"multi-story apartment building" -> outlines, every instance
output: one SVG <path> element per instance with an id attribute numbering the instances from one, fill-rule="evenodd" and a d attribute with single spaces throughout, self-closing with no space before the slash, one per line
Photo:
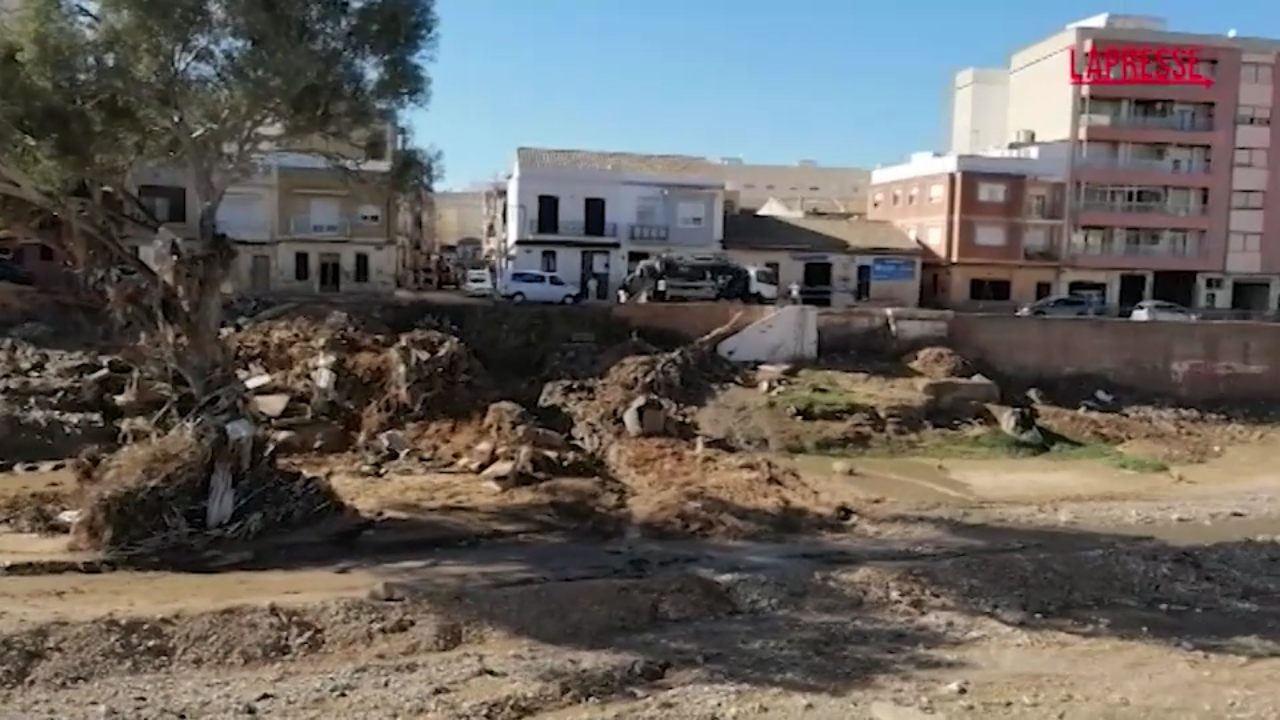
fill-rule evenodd
<path id="1" fill-rule="evenodd" d="M 259 172 L 226 190 L 216 218 L 218 229 L 237 243 L 238 255 L 226 290 L 241 292 L 351 292 L 393 290 L 399 265 L 399 215 L 404 207 L 390 181 L 391 154 L 397 146 L 398 127 L 379 128 L 357 148 L 324 148 L 324 153 L 265 149 Z M 196 197 L 182 171 L 146 166 L 134 173 L 135 192 L 158 219 L 180 236 L 195 236 L 199 214 Z M 348 166 L 335 165 L 334 155 L 352 158 Z M 144 241 L 137 250 L 144 255 L 152 250 Z"/>
<path id="2" fill-rule="evenodd" d="M 465 260 L 478 258 L 482 254 L 483 241 L 486 235 L 486 189 L 437 192 L 432 197 L 435 242 L 439 248 L 455 248 L 459 258 Z"/>
<path id="3" fill-rule="evenodd" d="M 1277 135 L 1271 116 L 1277 104 L 1275 66 L 1280 40 L 1169 31 L 1161 19 L 1138 16 L 1102 15 L 1079 22 L 1014 54 L 1007 68 L 962 71 L 953 94 L 952 149 L 973 152 L 973 142 L 1063 142 L 1069 147 L 1061 265 L 1054 291 L 1066 291 L 1065 276 L 1101 287 L 1109 303 L 1126 305 L 1135 298 L 1153 297 L 1209 308 L 1275 311 L 1280 304 L 1280 204 L 1266 201 L 1280 163 L 1271 150 Z M 1201 85 L 1071 83 L 1072 69 L 1082 69 L 1090 53 L 1163 50 L 1195 52 L 1197 72 L 1212 81 Z M 991 108 L 1003 96 L 1004 113 Z"/>
<path id="4" fill-rule="evenodd" d="M 722 251 L 725 191 L 723 180 L 701 175 L 707 164 L 698 158 L 587 151 L 519 148 L 507 189 L 503 224 L 507 230 L 498 256 L 501 269 L 554 271 L 565 281 L 587 289 L 589 279 L 596 279 L 597 299 L 611 299 L 630 267 L 656 253 L 703 254 Z"/>
<path id="5" fill-rule="evenodd" d="M 1065 143 L 972 155 L 918 153 L 905 163 L 872 171 L 869 218 L 894 223 L 922 246 L 924 257 L 921 292 L 923 303 L 952 307 L 1033 300 L 1049 295 L 1061 278 L 1057 266 L 1061 256 L 1067 155 Z"/>

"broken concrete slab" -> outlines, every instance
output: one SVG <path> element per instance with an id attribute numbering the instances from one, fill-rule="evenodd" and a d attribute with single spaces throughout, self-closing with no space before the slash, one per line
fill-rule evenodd
<path id="1" fill-rule="evenodd" d="M 280 393 L 276 394 L 262 395 L 254 396 L 251 401 L 254 410 L 268 418 L 278 418 L 282 416 L 287 408 L 292 399 L 290 395 L 285 393 Z"/>

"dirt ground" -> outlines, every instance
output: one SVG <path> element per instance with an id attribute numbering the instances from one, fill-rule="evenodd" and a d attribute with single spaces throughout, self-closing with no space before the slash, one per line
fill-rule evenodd
<path id="1" fill-rule="evenodd" d="M 294 533 L 271 545 L 233 546 L 208 553 L 198 573 L 128 568 L 72 548 L 63 513 L 78 506 L 87 491 L 61 462 L 20 466 L 0 476 L 0 703 L 19 717 L 556 719 L 617 718 L 1119 718 L 1280 717 L 1276 654 L 1280 640 L 1280 482 L 1272 472 L 1280 434 L 1256 420 L 1130 402 L 1090 387 L 1015 393 L 986 383 L 964 359 L 940 347 L 877 361 L 846 359 L 806 368 L 760 368 L 732 384 L 732 373 L 696 353 L 632 354 L 637 337 L 604 353 L 589 341 L 542 353 L 539 403 L 489 402 L 526 385 L 493 371 L 497 350 L 474 354 L 438 325 L 414 330 L 421 343 L 404 347 L 388 329 L 375 343 L 352 326 L 327 320 L 342 401 L 318 406 L 310 396 L 315 325 L 294 318 L 267 329 L 240 350 L 288 395 L 290 433 L 322 421 L 352 436 L 325 452 L 293 448 L 279 463 L 319 478 L 366 521 L 355 534 Z M 1047 441 L 1033 447 L 1001 429 L 1010 407 L 1034 416 Z M 647 395 L 661 430 L 632 429 L 620 410 Z"/>

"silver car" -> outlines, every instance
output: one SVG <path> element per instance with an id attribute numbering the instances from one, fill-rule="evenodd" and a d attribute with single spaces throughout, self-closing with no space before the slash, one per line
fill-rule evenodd
<path id="1" fill-rule="evenodd" d="M 1019 308 L 1016 314 L 1022 317 L 1042 316 L 1061 317 L 1094 316 L 1103 314 L 1105 308 L 1099 303 L 1088 296 L 1078 295 L 1064 295 L 1047 297 Z"/>
<path id="2" fill-rule="evenodd" d="M 1170 302 L 1158 300 L 1147 300 L 1139 303 L 1135 306 L 1130 316 L 1130 320 L 1137 321 L 1164 321 L 1185 322 L 1198 320 L 1199 316 L 1187 308 Z"/>

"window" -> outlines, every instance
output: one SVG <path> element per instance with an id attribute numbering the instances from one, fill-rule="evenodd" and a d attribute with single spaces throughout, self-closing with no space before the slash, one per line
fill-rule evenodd
<path id="1" fill-rule="evenodd" d="M 925 236 L 925 244 L 933 248 L 938 249 L 943 243 L 943 228 L 940 226 L 931 226 L 926 229 Z"/>
<path id="2" fill-rule="evenodd" d="M 1009 301 L 1011 297 L 1011 281 L 1005 280 L 971 279 L 969 286 L 969 299 L 977 301 Z"/>
<path id="3" fill-rule="evenodd" d="M 295 267 L 294 276 L 296 281 L 309 281 L 310 273 L 309 254 L 305 252 L 297 252 L 295 255 Z"/>
<path id="4" fill-rule="evenodd" d="M 998 247 L 1006 245 L 1006 226 L 997 224 L 985 224 L 975 226 L 974 242 L 976 245 L 986 247 Z"/>
<path id="5" fill-rule="evenodd" d="M 944 195 L 944 186 L 941 184 L 934 184 L 929 187 L 928 198 L 929 203 L 934 204 L 942 202 Z"/>
<path id="6" fill-rule="evenodd" d="M 636 223 L 643 225 L 659 225 L 663 224 L 662 211 L 662 199 L 659 197 L 642 197 L 637 200 Z"/>
<path id="7" fill-rule="evenodd" d="M 1270 64 L 1254 63 L 1247 62 L 1242 64 L 1241 69 L 1241 83 L 1246 83 L 1270 85 L 1272 82 L 1273 68 Z"/>
<path id="8" fill-rule="evenodd" d="M 355 253 L 354 281 L 358 283 L 369 283 L 370 275 L 369 257 L 367 253 Z"/>
<path id="9" fill-rule="evenodd" d="M 39 259 L 43 262 L 51 262 L 54 258 L 54 253 L 51 247 L 43 244 L 39 246 Z"/>
<path id="10" fill-rule="evenodd" d="M 1262 234 L 1258 233 L 1240 233 L 1234 232 L 1229 234 L 1229 243 L 1228 248 L 1229 252 L 1246 253 L 1251 253 L 1260 252 Z"/>
<path id="11" fill-rule="evenodd" d="M 981 202 L 1002 203 L 1006 201 L 1007 191 L 1006 185 L 999 183 L 979 183 L 978 190 L 978 200 Z"/>
<path id="12" fill-rule="evenodd" d="M 541 252 L 541 260 L 540 267 L 543 272 L 557 272 L 557 252 L 553 250 L 546 250 Z"/>
<path id="13" fill-rule="evenodd" d="M 872 207 L 879 208 L 883 203 L 884 197 L 882 193 L 876 193 L 872 199 Z"/>
<path id="14" fill-rule="evenodd" d="M 892 199 L 891 204 L 895 207 L 900 206 L 902 201 L 902 194 L 900 190 L 895 190 L 892 194 Z"/>
<path id="15" fill-rule="evenodd" d="M 919 193 L 919 189 L 917 187 L 913 187 L 908 194 L 908 205 L 915 205 L 917 202 Z"/>
<path id="16" fill-rule="evenodd" d="M 186 208 L 186 189 L 179 186 L 157 185 L 140 185 L 137 191 L 138 201 L 146 207 L 156 219 L 163 223 L 185 223 L 187 219 Z"/>
<path id="17" fill-rule="evenodd" d="M 677 205 L 677 226 L 683 228 L 699 228 L 704 227 L 706 221 L 705 212 L 705 204 L 700 201 L 696 202 L 679 202 Z"/>
<path id="18" fill-rule="evenodd" d="M 553 286 L 563 286 L 566 284 L 557 276 L 549 276 L 549 283 Z"/>
<path id="19" fill-rule="evenodd" d="M 1234 153 L 1234 165 L 1237 167 L 1253 167 L 1266 168 L 1268 163 L 1267 150 L 1263 149 L 1237 148 Z"/>
<path id="20" fill-rule="evenodd" d="M 519 272 L 512 275 L 513 282 L 523 284 L 546 284 L 546 276 L 538 273 L 523 272 Z"/>
<path id="21" fill-rule="evenodd" d="M 1231 196 L 1231 209 L 1259 209 L 1263 208 L 1265 193 L 1261 191 L 1234 191 Z"/>
<path id="22" fill-rule="evenodd" d="M 817 186 L 811 186 L 810 188 L 809 186 L 809 191 L 814 192 L 820 192 L 821 188 Z"/>
<path id="23" fill-rule="evenodd" d="M 364 143 L 364 152 L 366 160 L 380 161 L 388 159 L 388 145 L 387 138 L 385 133 L 378 132 L 370 136 Z"/>
<path id="24" fill-rule="evenodd" d="M 1050 296 L 1052 292 L 1052 282 L 1037 282 L 1035 288 L 1035 300 L 1041 300 Z"/>
<path id="25" fill-rule="evenodd" d="M 1237 125 L 1269 126 L 1271 117 L 1271 109 L 1268 107 L 1248 105 L 1240 105 L 1237 109 Z"/>
<path id="26" fill-rule="evenodd" d="M 372 205 L 364 205 L 359 208 L 358 215 L 360 223 L 364 225 L 377 225 L 381 223 L 382 219 L 382 214 L 380 208 Z"/>

